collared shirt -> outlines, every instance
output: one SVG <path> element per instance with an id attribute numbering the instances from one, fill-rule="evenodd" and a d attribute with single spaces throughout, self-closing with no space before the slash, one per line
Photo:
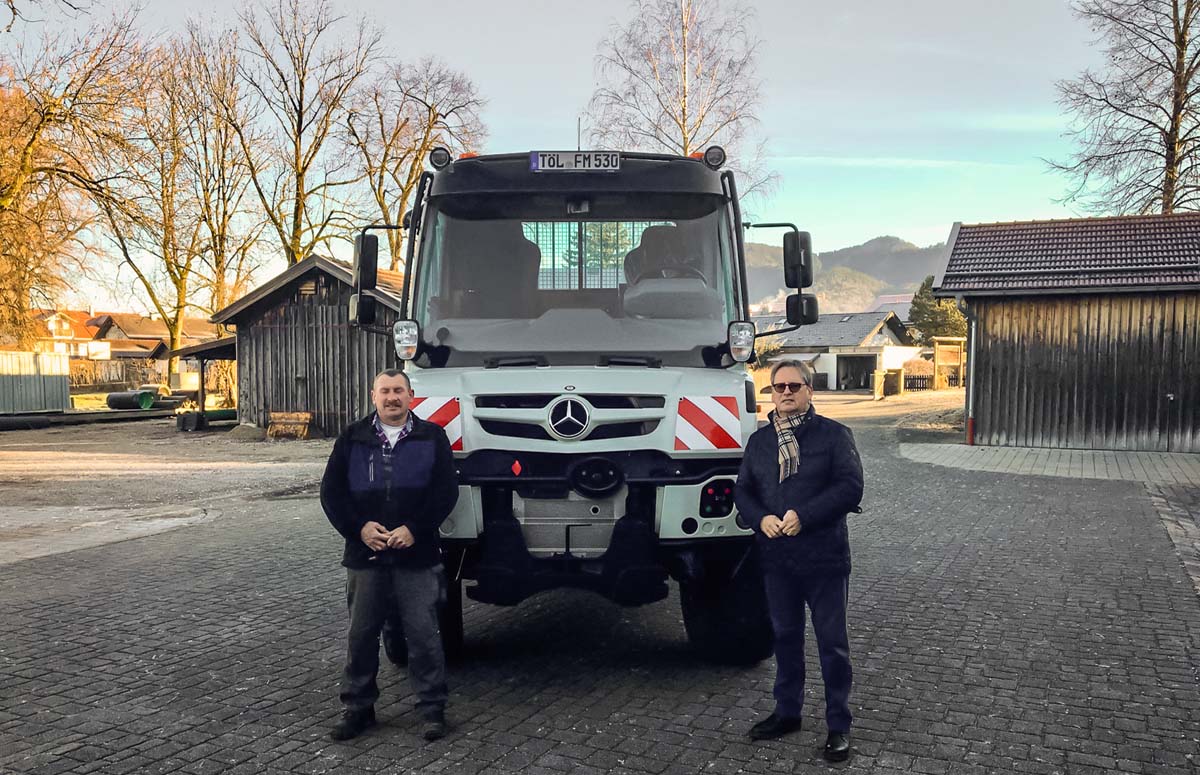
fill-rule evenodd
<path id="1" fill-rule="evenodd" d="M 405 424 L 397 429 L 396 426 L 385 425 L 381 422 L 377 412 L 373 418 L 373 428 L 381 443 L 384 457 L 390 457 L 395 444 L 409 435 L 412 431 L 414 423 L 412 413 L 409 411 Z"/>

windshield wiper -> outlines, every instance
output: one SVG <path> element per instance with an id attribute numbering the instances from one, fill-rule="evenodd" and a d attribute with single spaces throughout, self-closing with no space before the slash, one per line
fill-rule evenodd
<path id="1" fill-rule="evenodd" d="M 549 361 L 544 355 L 536 354 L 530 355 L 519 355 L 486 357 L 483 362 L 486 369 L 491 369 L 499 368 L 505 366 L 550 366 Z"/>
<path id="2" fill-rule="evenodd" d="M 598 360 L 598 365 L 602 367 L 614 365 L 624 365 L 635 366 L 640 365 L 652 368 L 661 368 L 662 362 L 660 358 L 650 356 L 628 355 L 601 355 Z"/>

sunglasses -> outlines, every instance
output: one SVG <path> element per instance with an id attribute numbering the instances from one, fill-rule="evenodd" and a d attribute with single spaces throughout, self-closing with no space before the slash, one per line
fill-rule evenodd
<path id="1" fill-rule="evenodd" d="M 808 383 L 802 382 L 789 382 L 787 383 L 776 383 L 771 386 L 775 393 L 780 394 L 787 392 L 798 393 L 803 387 L 807 387 Z"/>

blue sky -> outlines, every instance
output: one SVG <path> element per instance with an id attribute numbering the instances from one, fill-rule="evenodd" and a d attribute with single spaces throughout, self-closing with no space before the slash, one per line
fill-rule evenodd
<path id="1" fill-rule="evenodd" d="M 1066 181 L 1049 171 L 1041 158 L 1064 158 L 1071 148 L 1061 135 L 1067 124 L 1056 102 L 1055 83 L 1099 62 L 1088 27 L 1072 16 L 1067 0 L 910 0 L 904 3 L 762 0 L 750 4 L 762 42 L 758 69 L 763 79 L 762 130 L 769 140 L 769 164 L 781 174 L 781 185 L 769 200 L 750 204 L 759 220 L 789 220 L 812 232 L 817 252 L 858 244 L 877 236 L 894 235 L 923 246 L 946 240 L 952 223 L 1060 217 L 1083 214 L 1055 201 L 1065 193 Z M 570 3 L 529 0 L 441 0 L 437 3 L 388 0 L 340 0 L 335 6 L 349 17 L 365 16 L 385 32 L 385 51 L 410 61 L 433 53 L 471 77 L 489 102 L 484 115 L 491 134 L 485 152 L 574 147 L 577 119 L 592 92 L 596 46 L 612 24 L 629 18 L 631 3 Z M 142 20 L 147 30 L 175 31 L 199 8 L 164 0 L 148 0 Z M 201 6 L 204 20 L 214 26 L 235 23 L 235 0 L 209 0 Z"/>
<path id="2" fill-rule="evenodd" d="M 762 130 L 769 140 L 770 164 L 783 178 L 773 198 L 751 205 L 761 220 L 791 220 L 812 232 L 817 251 L 847 247 L 887 233 L 923 245 L 944 241 L 953 223 L 1069 216 L 1080 213 L 1053 200 L 1063 197 L 1066 181 L 1048 171 L 1041 158 L 1063 158 L 1069 150 L 1053 83 L 1098 62 L 1088 28 L 1071 14 L 1066 0 L 910 0 L 904 3 L 762 0 L 750 4 L 762 42 L 758 66 L 763 79 Z M 365 15 L 387 31 L 387 49 L 409 60 L 433 53 L 470 75 L 489 102 L 485 115 L 490 132 L 487 152 L 573 147 L 577 118 L 592 92 L 596 46 L 612 24 L 630 17 L 631 3 L 446 0 L 434 4 L 388 0 L 344 0 L 337 6 L 349 15 Z M 169 29 L 181 24 L 184 11 L 175 4 L 154 0 L 146 11 L 146 25 Z M 213 24 L 233 18 L 234 1 L 212 0 L 205 4 Z"/>

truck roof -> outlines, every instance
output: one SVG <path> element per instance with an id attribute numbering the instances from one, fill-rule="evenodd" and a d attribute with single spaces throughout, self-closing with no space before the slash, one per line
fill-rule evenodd
<path id="1" fill-rule="evenodd" d="M 435 171 L 430 192 L 431 197 L 461 194 L 540 193 L 633 193 L 726 195 L 719 171 L 712 170 L 699 159 L 671 155 L 628 152 L 620 152 L 621 166 L 620 171 L 554 172 L 535 172 L 531 170 L 530 152 L 508 154 L 482 155 L 455 160 L 441 170 Z"/>

